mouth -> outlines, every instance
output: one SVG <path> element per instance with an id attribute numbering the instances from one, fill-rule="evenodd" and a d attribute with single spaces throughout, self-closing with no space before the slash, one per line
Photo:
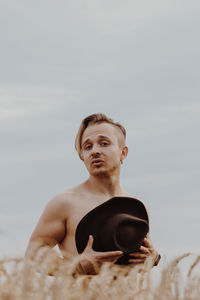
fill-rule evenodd
<path id="1" fill-rule="evenodd" d="M 95 159 L 93 160 L 92 160 L 91 164 L 94 166 L 98 167 L 99 166 L 103 165 L 103 160 L 99 159 Z"/>

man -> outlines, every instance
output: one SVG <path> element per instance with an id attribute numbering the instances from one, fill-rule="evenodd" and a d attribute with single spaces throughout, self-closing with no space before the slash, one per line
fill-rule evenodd
<path id="1" fill-rule="evenodd" d="M 128 153 L 128 148 L 125 144 L 126 135 L 126 131 L 122 125 L 113 121 L 103 114 L 94 114 L 85 118 L 82 122 L 75 141 L 75 146 L 80 158 L 85 165 L 89 173 L 89 178 L 84 182 L 65 192 L 54 197 L 47 205 L 30 239 L 27 251 L 27 256 L 35 242 L 39 242 L 41 247 L 47 245 L 51 247 L 58 245 L 64 256 L 66 253 L 74 256 L 78 255 L 75 242 L 75 234 L 77 226 L 80 220 L 90 211 L 114 196 L 124 196 L 133 197 L 120 187 L 120 172 L 121 166 Z M 87 256 L 87 260 L 82 260 L 80 266 L 84 273 L 89 274 L 93 274 L 92 261 L 100 265 L 104 262 L 115 262 L 124 254 L 120 251 L 100 252 L 95 252 L 92 248 L 94 237 L 90 236 L 84 252 Z M 139 252 L 130 254 L 130 263 L 144 263 L 145 259 L 150 255 L 156 260 L 158 255 L 151 242 L 148 235 L 147 235 Z"/>

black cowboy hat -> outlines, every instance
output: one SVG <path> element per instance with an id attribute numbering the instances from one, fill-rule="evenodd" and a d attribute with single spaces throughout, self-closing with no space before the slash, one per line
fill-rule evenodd
<path id="1" fill-rule="evenodd" d="M 86 246 L 90 235 L 92 235 L 94 239 L 93 246 L 93 250 L 98 252 L 113 251 L 120 250 L 125 254 L 117 262 L 117 264 L 128 264 L 129 254 L 138 251 L 143 242 L 144 238 L 149 230 L 149 221 L 146 209 L 143 203 L 137 199 L 129 197 L 114 197 L 98 206 L 85 215 L 78 224 L 75 235 L 76 245 L 78 253 L 82 253 Z"/>

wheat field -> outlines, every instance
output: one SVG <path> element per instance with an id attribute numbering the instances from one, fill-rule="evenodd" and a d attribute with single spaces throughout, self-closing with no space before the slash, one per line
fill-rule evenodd
<path id="1" fill-rule="evenodd" d="M 81 257 L 78 257 L 64 262 L 59 259 L 56 252 L 48 249 L 44 249 L 34 254 L 34 259 L 25 259 L 18 257 L 5 257 L 0 260 L 0 300 L 30 300 L 34 299 L 41 300 L 77 300 L 81 299 L 96 300 L 111 300 L 115 299 L 130 300 L 200 300 L 200 278 L 199 269 L 200 255 L 193 255 L 187 270 L 181 270 L 180 263 L 189 257 L 190 253 L 183 254 L 166 265 L 163 269 L 159 271 L 159 280 L 155 280 L 153 273 L 152 264 L 151 260 L 147 260 L 144 265 L 126 266 L 111 265 L 107 263 L 102 266 L 97 275 L 80 275 L 77 271 L 77 265 Z M 53 277 L 49 275 L 53 267 L 55 269 Z"/>

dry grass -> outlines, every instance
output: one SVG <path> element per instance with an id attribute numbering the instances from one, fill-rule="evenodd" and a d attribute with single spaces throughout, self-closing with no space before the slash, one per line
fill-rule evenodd
<path id="1" fill-rule="evenodd" d="M 25 262 L 22 258 L 3 258 L 0 262 L 0 300 L 30 300 L 35 299 L 40 300 L 49 299 L 60 300 L 77 300 L 81 299 L 96 300 L 111 300 L 115 299 L 130 300 L 200 300 L 200 275 L 198 271 L 200 256 L 187 254 L 182 255 L 165 266 L 162 270 L 158 272 L 159 280 L 155 281 L 155 267 L 152 271 L 151 265 L 152 263 L 149 259 L 143 267 L 139 265 L 122 267 L 116 265 L 104 264 L 98 275 L 93 276 L 85 275 L 79 275 L 75 272 L 79 257 L 69 262 L 64 262 L 58 259 L 56 252 L 45 249 L 34 254 L 34 260 L 30 259 Z M 192 261 L 186 271 L 182 272 L 180 264 L 190 256 L 192 257 Z M 47 276 L 54 266 L 57 270 L 54 276 Z"/>

